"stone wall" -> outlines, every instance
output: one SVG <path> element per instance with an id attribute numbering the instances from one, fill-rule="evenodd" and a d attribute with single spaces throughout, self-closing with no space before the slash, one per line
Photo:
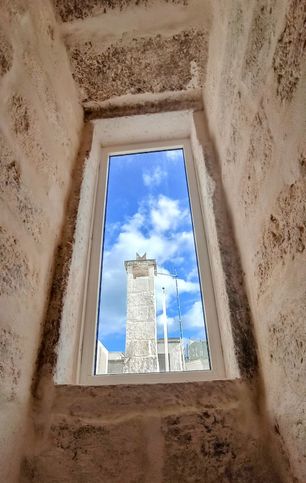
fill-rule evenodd
<path id="1" fill-rule="evenodd" d="M 296 475 L 303 482 L 306 478 L 306 435 L 305 431 L 306 411 L 305 399 L 306 369 L 305 347 L 306 247 L 306 146 L 305 142 L 306 126 L 306 6 L 304 0 L 265 1 L 231 1 L 215 2 L 214 21 L 210 37 L 206 84 L 204 91 L 204 100 L 211 137 L 220 162 L 222 177 L 240 251 L 259 351 L 259 357 L 271 426 L 288 453 Z"/>
<path id="2" fill-rule="evenodd" d="M 274 470 L 256 409 L 252 402 L 252 396 L 245 384 L 234 381 L 215 381 L 205 383 L 94 387 L 58 386 L 48 420 L 49 433 L 40 436 L 34 456 L 30 454 L 23 463 L 20 482 L 25 483 L 45 483 L 69 481 L 98 483 L 102 481 L 109 483 L 150 483 L 227 482 L 244 483 L 248 481 L 255 483 L 281 483 Z"/>
<path id="3" fill-rule="evenodd" d="M 186 102 L 193 103 L 199 101 L 206 71 L 208 34 L 211 15 L 210 1 L 197 0 L 176 0 L 108 1 L 76 2 L 69 0 L 63 2 L 54 0 L 57 10 L 62 34 L 66 44 L 73 71 L 73 76 L 79 88 L 83 105 L 88 116 L 93 114 L 98 117 L 130 112 L 137 103 L 139 113 L 146 104 L 146 111 L 156 109 L 155 103 L 161 100 L 168 103 L 168 109 L 174 108 L 173 103 L 178 100 L 182 101 L 180 94 L 184 93 Z"/>
<path id="4" fill-rule="evenodd" d="M 292 470 L 301 482 L 306 480 L 305 389 L 305 275 L 306 113 L 305 0 L 63 0 L 54 0 L 60 24 L 58 28 L 48 1 L 3 0 L 0 6 L 0 189 L 1 211 L 0 245 L 1 381 L 1 480 L 10 482 L 17 479 L 19 455 L 26 424 L 30 385 L 45 312 L 54 256 L 56 265 L 44 334 L 51 346 L 41 346 L 42 364 L 55 365 L 63 294 L 71 265 L 80 276 L 85 268 L 71 254 L 74 216 L 58 250 L 72 170 L 80 138 L 81 112 L 67 57 L 59 35 L 64 38 L 80 97 L 88 117 L 107 116 L 201 106 L 202 89 L 212 149 L 205 170 L 213 163 L 220 168 L 219 178 L 206 179 L 211 198 L 211 223 L 222 252 L 215 264 L 226 287 L 218 305 L 229 308 L 230 314 L 222 325 L 234 331 L 234 344 L 241 373 L 248 376 L 248 386 L 233 381 L 171 386 L 91 388 L 68 387 L 44 388 L 47 401 L 34 400 L 34 435 L 27 431 L 27 454 L 22 471 L 23 481 L 60 481 L 73 475 L 76 481 L 100 481 L 101 471 L 109 481 L 122 481 L 128 473 L 134 481 L 279 481 L 273 470 L 268 446 L 271 427 L 276 443 L 281 442 L 285 454 L 289 454 Z M 68 368 L 66 362 L 74 360 L 67 372 L 73 372 L 76 358 L 74 351 L 77 323 L 74 316 L 82 295 L 78 277 L 68 279 L 69 301 L 60 346 L 62 353 L 73 330 L 73 342 L 63 357 L 62 373 Z M 85 251 L 89 220 L 79 220 L 79 242 Z M 256 345 L 253 341 L 253 321 L 264 388 L 258 382 Z M 240 251 L 236 253 L 232 240 L 232 227 Z M 223 213 L 214 213 L 216 198 Z M 264 420 L 268 408 L 269 427 Z M 129 140 L 137 134 L 129 132 Z M 82 177 L 81 165 L 77 177 Z"/>
<path id="5" fill-rule="evenodd" d="M 65 208 L 65 202 L 78 145 L 82 121 L 82 114 L 69 66 L 65 49 L 60 38 L 53 10 L 47 1 L 42 2 L 3 0 L 0 4 L 0 241 L 0 374 L 1 387 L 0 408 L 0 480 L 7 483 L 15 480 L 19 467 L 19 453 L 25 429 L 30 393 L 30 388 L 46 305 L 55 249 L 59 239 Z"/>

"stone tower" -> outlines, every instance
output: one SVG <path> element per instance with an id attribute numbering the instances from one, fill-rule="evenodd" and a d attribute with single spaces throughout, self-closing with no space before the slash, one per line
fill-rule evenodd
<path id="1" fill-rule="evenodd" d="M 137 373 L 158 372 L 159 368 L 157 351 L 156 316 L 156 306 L 154 280 L 156 273 L 156 260 L 152 259 L 147 259 L 145 253 L 142 257 L 136 254 L 136 260 L 125 261 L 125 266 L 127 273 L 127 311 L 126 334 L 126 342 L 124 372 L 129 373 Z"/>

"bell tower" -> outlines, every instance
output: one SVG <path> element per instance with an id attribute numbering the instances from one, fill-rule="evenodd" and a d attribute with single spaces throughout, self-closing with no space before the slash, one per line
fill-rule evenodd
<path id="1" fill-rule="evenodd" d="M 123 372 L 128 373 L 138 373 L 159 372 L 157 348 L 156 306 L 154 279 L 156 272 L 156 259 L 147 259 L 145 253 L 142 257 L 136 252 L 136 259 L 125 261 L 125 267 L 127 274 L 127 312 L 126 335 L 125 359 Z"/>

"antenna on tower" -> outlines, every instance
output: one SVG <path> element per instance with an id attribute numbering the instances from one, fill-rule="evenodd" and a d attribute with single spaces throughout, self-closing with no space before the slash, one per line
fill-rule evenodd
<path id="1" fill-rule="evenodd" d="M 182 322 L 181 309 L 179 293 L 178 284 L 178 276 L 176 270 L 174 273 L 170 273 L 156 272 L 157 275 L 167 276 L 170 277 L 175 280 L 176 291 L 176 295 L 178 312 L 179 327 L 180 335 L 181 357 L 181 364 L 182 370 L 185 370 L 184 345 L 183 347 L 183 331 Z M 166 288 L 162 287 L 163 295 L 163 299 L 164 301 L 165 293 L 165 289 Z M 168 337 L 167 339 L 167 346 L 168 344 Z M 164 325 L 164 329 L 165 331 L 165 327 Z"/>

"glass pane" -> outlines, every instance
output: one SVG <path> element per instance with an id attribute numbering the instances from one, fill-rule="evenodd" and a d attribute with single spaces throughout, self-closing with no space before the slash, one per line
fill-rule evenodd
<path id="1" fill-rule="evenodd" d="M 210 370 L 210 364 L 202 299 L 199 278 L 183 150 L 173 149 L 153 152 L 110 156 L 109 163 L 100 291 L 96 353 L 96 374 L 137 373 L 200 370 Z"/>

